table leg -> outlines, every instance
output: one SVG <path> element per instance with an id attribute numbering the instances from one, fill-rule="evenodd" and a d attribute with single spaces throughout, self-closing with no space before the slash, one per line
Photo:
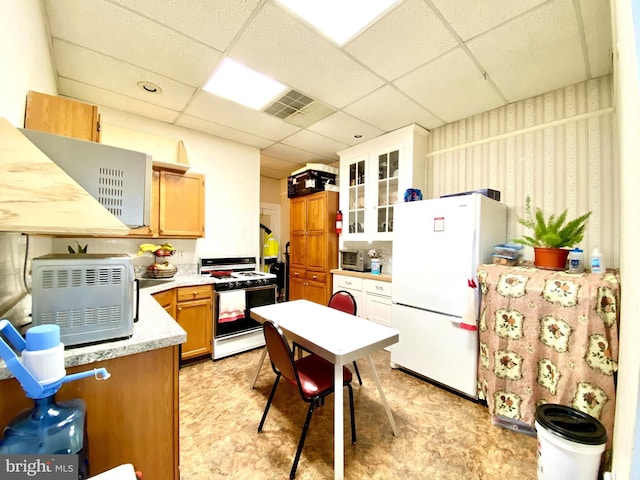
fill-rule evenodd
<path id="1" fill-rule="evenodd" d="M 343 368 L 342 364 L 336 363 L 334 366 L 334 479 L 341 480 L 344 478 L 344 435 L 343 402 L 344 397 L 343 378 Z"/>
<path id="2" fill-rule="evenodd" d="M 369 365 L 377 387 L 380 396 L 386 413 L 390 423 L 392 430 L 394 436 L 398 436 L 396 424 L 391 411 L 388 404 L 381 385 L 379 377 L 371 358 L 368 353 L 366 357 Z"/>
<path id="3" fill-rule="evenodd" d="M 255 377 L 251 386 L 252 390 L 254 387 L 264 362 L 265 357 L 267 352 L 267 347 L 265 346 L 262 351 L 257 368 L 255 373 Z"/>

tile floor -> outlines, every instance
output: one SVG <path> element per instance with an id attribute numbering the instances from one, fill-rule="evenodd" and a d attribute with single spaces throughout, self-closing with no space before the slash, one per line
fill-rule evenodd
<path id="1" fill-rule="evenodd" d="M 348 415 L 345 416 L 345 479 L 373 479 L 480 479 L 484 480 L 513 479 L 524 480 L 536 478 L 536 439 L 491 425 L 486 408 L 404 372 L 389 368 L 389 353 L 383 350 L 372 356 L 399 430 L 399 437 L 393 436 L 365 359 L 358 362 L 364 384 L 360 387 L 354 379 L 357 443 L 351 445 Z M 258 434 L 257 428 L 275 377 L 267 361 L 263 366 L 254 390 L 250 387 L 261 350 L 254 350 L 214 362 L 209 360 L 183 367 L 180 371 L 180 443 L 181 480 L 238 479 L 283 479 L 288 477 L 307 408 L 294 388 L 281 381 L 262 433 Z M 296 479 L 333 479 L 333 397 L 329 396 L 324 406 L 315 410 L 297 471 Z"/>

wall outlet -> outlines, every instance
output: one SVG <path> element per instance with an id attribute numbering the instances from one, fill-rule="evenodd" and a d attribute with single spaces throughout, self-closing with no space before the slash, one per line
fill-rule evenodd
<path id="1" fill-rule="evenodd" d="M 184 251 L 180 250 L 177 250 L 177 258 L 181 263 L 184 259 Z"/>

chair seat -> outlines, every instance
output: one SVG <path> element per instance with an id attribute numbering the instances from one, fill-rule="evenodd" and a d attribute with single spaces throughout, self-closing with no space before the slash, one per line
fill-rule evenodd
<path id="1" fill-rule="evenodd" d="M 308 399 L 316 396 L 320 393 L 331 389 L 333 385 L 334 375 L 334 365 L 316 354 L 312 354 L 295 361 L 295 365 L 299 376 L 301 388 L 303 393 Z M 352 371 L 344 365 L 343 370 L 343 383 L 351 382 L 352 378 Z"/>

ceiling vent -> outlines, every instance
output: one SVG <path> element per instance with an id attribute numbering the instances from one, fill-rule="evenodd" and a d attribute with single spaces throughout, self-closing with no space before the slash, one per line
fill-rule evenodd
<path id="1" fill-rule="evenodd" d="M 267 113 L 299 127 L 305 128 L 336 111 L 327 105 L 294 90 L 291 90 L 264 110 Z"/>

